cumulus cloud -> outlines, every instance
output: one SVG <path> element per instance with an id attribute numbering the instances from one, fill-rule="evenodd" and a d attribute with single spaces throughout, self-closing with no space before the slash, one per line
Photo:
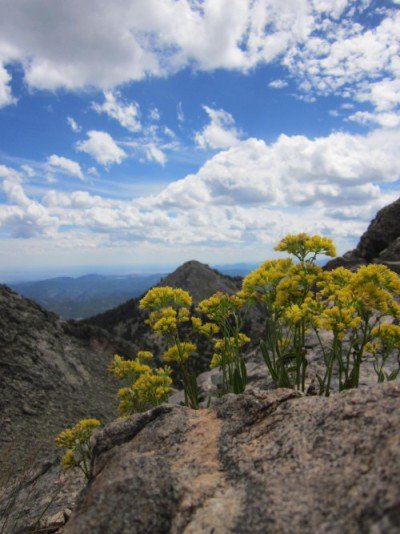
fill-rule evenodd
<path id="1" fill-rule="evenodd" d="M 280 89 L 285 87 L 289 84 L 286 81 L 279 79 L 275 80 L 274 80 L 269 83 L 268 86 L 275 89 Z"/>
<path id="2" fill-rule="evenodd" d="M 81 141 L 76 144 L 77 149 L 90 155 L 100 164 L 107 166 L 114 164 L 120 164 L 127 156 L 125 152 L 117 144 L 111 136 L 111 135 L 103 131 L 92 130 L 87 133 L 87 138 L 85 141 Z"/>
<path id="3" fill-rule="evenodd" d="M 214 109 L 207 106 L 203 106 L 204 111 L 206 112 L 210 120 L 209 124 L 204 127 L 201 131 L 195 134 L 195 141 L 200 148 L 205 149 L 209 148 L 214 149 L 228 148 L 238 143 L 241 133 L 235 125 L 235 120 L 231 114 L 221 109 Z"/>
<path id="4" fill-rule="evenodd" d="M 69 159 L 62 156 L 52 154 L 47 160 L 48 165 L 52 171 L 59 170 L 65 173 L 83 180 L 84 178 L 81 167 L 80 167 L 79 163 Z"/>
<path id="5" fill-rule="evenodd" d="M 395 128 L 400 127 L 400 113 L 392 112 L 373 112 L 359 111 L 347 117 L 349 120 L 363 124 L 373 124 L 378 125 L 382 127 L 389 128 Z"/>
<path id="6" fill-rule="evenodd" d="M 139 119 L 139 107 L 136 102 L 126 103 L 122 101 L 120 93 L 116 92 L 106 91 L 104 94 L 105 101 L 101 104 L 95 103 L 92 104 L 93 109 L 98 113 L 104 113 L 119 122 L 121 126 L 132 132 L 137 132 L 142 128 Z"/>
<path id="7" fill-rule="evenodd" d="M 22 180 L 22 178 L 21 173 L 14 169 L 5 165 L 0 164 L 0 178 L 9 179 L 13 181 L 18 182 Z"/>
<path id="8" fill-rule="evenodd" d="M 344 240 L 355 239 L 364 231 L 369 221 L 379 208 L 397 198 L 400 175 L 399 131 L 377 130 L 366 135 L 354 135 L 337 132 L 325 137 L 313 138 L 281 135 L 275 142 L 268 144 L 262 140 L 250 138 L 218 153 L 208 160 L 198 171 L 172 183 L 159 193 L 134 200 L 124 201 L 109 199 L 85 191 L 65 192 L 50 190 L 40 201 L 31 199 L 18 179 L 12 180 L 9 168 L 0 168 L 0 172 L 5 178 L 3 187 L 9 203 L 2 207 L 0 221 L 4 231 L 21 236 L 45 234 L 64 239 L 71 228 L 80 232 L 79 243 L 85 234 L 89 243 L 101 236 L 103 245 L 114 246 L 129 242 L 154 244 L 173 247 L 188 246 L 229 248 L 235 246 L 261 246 L 275 243 L 283 234 L 300 230 L 328 235 Z M 58 228 L 63 228 L 62 234 L 50 234 Z"/>
<path id="9" fill-rule="evenodd" d="M 387 10 L 377 25 L 373 27 L 360 25 L 351 18 L 339 21 L 327 21 L 323 33 L 314 31 L 302 46 L 294 46 L 285 56 L 283 62 L 298 81 L 305 94 L 325 95 L 329 93 L 339 94 L 347 98 L 352 98 L 357 101 L 370 103 L 379 111 L 390 111 L 400 104 L 400 10 Z M 354 14 L 354 9 L 350 12 Z"/>
<path id="10" fill-rule="evenodd" d="M 71 2 L 61 4 L 50 0 L 38 0 L 33 5 L 27 0 L 20 2 L 7 2 L 0 7 L 0 26 L 3 56 L 9 60 L 19 61 L 24 69 L 27 83 L 36 88 L 53 90 L 61 87 L 75 89 L 93 85 L 107 89 L 134 80 L 142 79 L 149 75 L 166 75 L 193 64 L 197 69 L 212 70 L 219 68 L 237 69 L 246 71 L 258 64 L 274 61 L 297 45 L 307 44 L 312 32 L 322 32 L 329 20 L 337 21 L 347 8 L 365 4 L 352 0 L 294 0 L 288 3 L 277 0 L 216 0 L 199 3 L 188 0 L 148 0 L 144 3 L 139 0 L 87 0 L 83 3 Z"/>
<path id="11" fill-rule="evenodd" d="M 10 87 L 10 75 L 4 66 L 11 62 L 19 62 L 24 72 L 26 83 L 33 88 L 55 90 L 60 88 L 74 90 L 93 86 L 105 90 L 105 102 L 93 104 L 97 112 L 106 113 L 130 131 L 138 131 L 140 127 L 137 104 L 121 102 L 115 87 L 151 76 L 167 76 L 190 66 L 197 70 L 233 69 L 246 72 L 258 65 L 280 61 L 301 89 L 301 98 L 313 102 L 316 95 L 338 94 L 346 98 L 370 103 L 380 112 L 389 112 L 399 105 L 400 12 L 394 2 L 391 8 L 377 7 L 368 0 L 292 0 L 286 3 L 279 0 L 206 0 L 202 2 L 187 0 L 148 0 L 144 3 L 139 0 L 87 0 L 83 3 L 73 2 L 61 3 L 50 0 L 18 1 L 0 4 L 0 106 L 15 102 Z M 279 79 L 271 81 L 270 86 L 276 88 L 283 87 L 284 81 Z"/>

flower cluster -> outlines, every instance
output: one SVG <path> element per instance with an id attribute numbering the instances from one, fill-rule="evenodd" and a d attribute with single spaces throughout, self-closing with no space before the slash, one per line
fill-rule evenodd
<path id="1" fill-rule="evenodd" d="M 91 478 L 91 462 L 93 453 L 93 449 L 91 443 L 91 438 L 93 431 L 101 425 L 100 420 L 93 419 L 85 419 L 80 421 L 71 428 L 63 431 L 55 438 L 56 445 L 67 450 L 61 461 L 62 465 L 66 470 L 75 467 L 80 468 L 88 480 Z"/>
<path id="2" fill-rule="evenodd" d="M 244 278 L 240 294 L 244 299 L 253 300 L 264 300 L 268 304 L 272 304 L 276 296 L 276 289 L 278 285 L 288 274 L 293 265 L 293 261 L 290 259 L 279 259 L 277 260 L 270 260 L 263 263 L 256 269 L 250 273 Z"/>
<path id="3" fill-rule="evenodd" d="M 378 331 L 374 326 L 380 326 L 389 317 L 400 318 L 400 307 L 396 299 L 400 294 L 400 278 L 383 265 L 372 264 L 362 267 L 355 273 L 341 267 L 325 273 L 315 262 L 318 254 L 335 255 L 335 249 L 331 239 L 304 234 L 287 235 L 277 246 L 275 250 L 286 251 L 298 258 L 299 262 L 295 265 L 285 264 L 282 275 L 279 280 L 279 273 L 264 286 L 267 295 L 263 295 L 263 300 L 268 303 L 266 339 L 261 345 L 262 353 L 276 385 L 284 387 L 294 387 L 304 390 L 307 366 L 305 336 L 310 329 L 314 330 L 321 345 L 325 360 L 325 372 L 323 376 L 317 376 L 321 392 L 329 396 L 334 369 L 338 374 L 339 390 L 358 386 L 360 369 L 366 348 L 373 352 L 382 354 L 386 350 L 381 341 L 372 342 Z M 243 281 L 243 292 L 250 300 L 255 297 L 249 290 L 265 268 L 266 263 L 275 276 L 277 266 L 267 262 Z M 331 332 L 332 337 L 323 343 L 319 334 L 320 329 Z M 375 370 L 382 380 L 381 363 Z"/>
<path id="4" fill-rule="evenodd" d="M 301 233 L 299 234 L 290 234 L 283 238 L 275 248 L 278 251 L 285 251 L 295 256 L 302 262 L 311 262 L 315 261 L 316 257 L 321 254 L 332 257 L 336 256 L 336 249 L 331 239 L 317 235 L 311 236 L 305 233 Z"/>
<path id="5" fill-rule="evenodd" d="M 181 343 L 173 345 L 166 350 L 162 356 L 162 359 L 166 362 L 177 362 L 178 364 L 182 364 L 187 361 L 189 357 L 196 349 L 196 345 L 190 342 L 181 342 Z"/>
<path id="6" fill-rule="evenodd" d="M 241 354 L 243 346 L 251 340 L 240 331 L 241 311 L 245 304 L 245 300 L 242 293 L 238 295 L 231 295 L 221 292 L 217 292 L 211 297 L 200 302 L 197 308 L 197 312 L 207 317 L 211 322 L 202 323 L 201 319 L 195 317 L 191 320 L 195 331 L 201 332 L 214 339 L 214 353 L 210 364 L 210 368 L 219 367 L 222 375 L 221 395 L 228 392 L 240 393 L 244 390 L 247 380 L 246 368 Z M 220 338 L 213 337 L 219 334 Z"/>
<path id="7" fill-rule="evenodd" d="M 156 334 L 162 337 L 166 342 L 168 347 L 162 357 L 165 362 L 177 364 L 185 393 L 185 398 L 186 404 L 194 408 L 198 408 L 198 394 L 196 378 L 192 374 L 187 367 L 187 361 L 190 355 L 195 352 L 196 347 L 193 343 L 182 341 L 182 325 L 191 321 L 191 314 L 190 309 L 192 305 L 192 299 L 189 293 L 179 288 L 174 288 L 169 286 L 152 288 L 140 301 L 140 308 L 150 312 L 147 322 Z"/>
<path id="8" fill-rule="evenodd" d="M 143 362 L 148 361 L 153 357 L 151 353 L 147 351 L 139 351 L 135 360 L 125 360 L 120 355 L 115 355 L 109 369 L 116 378 L 127 381 L 129 385 L 118 390 L 118 397 L 120 401 L 119 408 L 121 415 L 126 416 L 133 413 L 142 412 L 153 406 L 156 406 L 166 401 L 171 390 L 172 380 L 170 376 L 172 371 L 170 368 L 166 367 L 155 369 Z"/>
<path id="9" fill-rule="evenodd" d="M 183 307 L 190 308 L 192 304 L 192 299 L 189 294 L 189 293 L 179 288 L 173 288 L 169 286 L 157 287 L 150 289 L 140 302 L 140 308 L 144 310 L 160 310 L 168 307 L 179 308 Z"/>

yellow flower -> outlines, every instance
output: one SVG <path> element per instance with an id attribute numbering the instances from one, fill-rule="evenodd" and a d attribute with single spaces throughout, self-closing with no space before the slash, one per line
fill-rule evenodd
<path id="1" fill-rule="evenodd" d="M 321 254 L 332 257 L 336 256 L 336 250 L 332 240 L 328 238 L 316 235 L 311 236 L 305 233 L 300 233 L 298 234 L 289 234 L 284 238 L 280 242 L 274 249 L 278 251 L 286 251 L 296 257 L 301 261 L 307 261 L 307 257 L 307 256 L 311 256 L 308 261 L 314 261 L 317 256 Z"/>
<path id="2" fill-rule="evenodd" d="M 146 351 L 142 350 L 137 352 L 137 359 L 141 361 L 145 360 L 149 360 L 153 359 L 153 355 L 150 351 Z"/>
<path id="3" fill-rule="evenodd" d="M 198 312 L 202 313 L 215 322 L 220 323 L 227 320 L 229 316 L 237 312 L 243 305 L 244 301 L 236 295 L 231 295 L 221 292 L 217 292 L 211 297 L 200 302 L 197 308 Z"/>
<path id="4" fill-rule="evenodd" d="M 200 332 L 210 337 L 219 333 L 220 329 L 219 326 L 214 323 L 204 323 L 200 328 Z"/>
<path id="5" fill-rule="evenodd" d="M 77 465 L 77 463 L 75 459 L 74 453 L 72 450 L 68 450 L 61 460 L 61 463 L 64 469 L 67 470 Z"/>
<path id="6" fill-rule="evenodd" d="M 113 360 L 109 368 L 109 370 L 116 378 L 121 379 L 130 379 L 132 380 L 136 377 L 141 373 L 148 371 L 151 368 L 147 365 L 142 363 L 143 357 L 139 357 L 139 352 L 138 357 L 134 360 L 124 360 L 120 355 L 115 355 Z M 148 354 L 152 354 L 146 351 L 142 351 Z"/>
<path id="7" fill-rule="evenodd" d="M 295 324 L 299 323 L 303 318 L 303 314 L 301 309 L 299 305 L 295 304 L 293 304 L 287 308 L 284 315 L 286 319 Z"/>
<path id="8" fill-rule="evenodd" d="M 162 359 L 166 362 L 175 362 L 182 363 L 186 361 L 189 357 L 196 349 L 196 345 L 190 342 L 182 342 L 178 345 L 174 345 L 168 348 L 163 354 Z"/>
<path id="9" fill-rule="evenodd" d="M 157 287 L 150 289 L 146 295 L 141 300 L 139 305 L 140 309 L 157 310 L 170 306 L 176 308 L 185 307 L 190 308 L 192 304 L 192 299 L 189 294 L 189 293 L 179 288 L 175 288 L 168 286 L 163 287 Z"/>
<path id="10" fill-rule="evenodd" d="M 256 269 L 247 275 L 244 279 L 242 285 L 242 291 L 238 294 L 245 299 L 264 300 L 271 302 L 275 299 L 275 295 L 276 287 L 283 278 L 288 274 L 289 270 L 293 267 L 293 263 L 291 259 L 280 259 L 278 260 L 270 260 L 263 263 Z"/>
<path id="11" fill-rule="evenodd" d="M 90 437 L 94 429 L 101 425 L 100 421 L 92 418 L 93 419 L 85 419 L 80 421 L 70 429 L 65 430 L 60 433 L 55 439 L 56 444 L 60 447 L 67 448 L 73 448 L 77 442 L 86 442 Z"/>
<path id="12" fill-rule="evenodd" d="M 211 360 L 210 364 L 210 368 L 212 369 L 220 366 L 222 362 L 222 355 L 218 353 L 214 353 Z"/>
<path id="13" fill-rule="evenodd" d="M 306 271 L 301 263 L 291 267 L 285 278 L 280 281 L 276 288 L 276 296 L 274 304 L 278 309 L 293 304 L 301 305 L 307 298 L 312 298 L 314 295 L 313 291 L 321 276 L 322 270 L 318 265 L 310 264 Z"/>
<path id="14" fill-rule="evenodd" d="M 196 317 L 192 317 L 191 320 L 193 329 L 199 331 L 202 325 L 202 322 L 200 318 Z"/>
<path id="15" fill-rule="evenodd" d="M 387 323 L 381 325 L 374 328 L 371 333 L 372 337 L 376 338 L 376 342 L 379 342 L 380 346 L 386 350 L 393 350 L 395 349 L 400 350 L 400 326 L 393 324 L 385 324 Z"/>

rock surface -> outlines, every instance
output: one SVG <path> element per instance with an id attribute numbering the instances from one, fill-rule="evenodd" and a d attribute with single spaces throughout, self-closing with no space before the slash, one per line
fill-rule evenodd
<path id="1" fill-rule="evenodd" d="M 15 293 L 4 285 L 0 286 L 0 487 L 10 471 L 14 475 L 16 470 L 23 470 L 45 451 L 46 455 L 54 446 L 54 437 L 59 431 L 84 417 L 93 416 L 105 421 L 111 421 L 116 415 L 116 392 L 118 385 L 106 370 L 114 353 L 118 351 L 130 352 L 130 345 L 124 341 L 114 339 L 106 332 L 86 325 L 62 322 L 56 315 L 44 310 L 39 306 Z"/>
<path id="2" fill-rule="evenodd" d="M 400 422 L 400 386 L 390 383 L 366 389 L 349 391 L 327 398 L 302 396 L 290 390 L 265 391 L 250 389 L 240 396 L 229 395 L 216 402 L 210 410 L 195 411 L 182 407 L 164 405 L 146 413 L 112 423 L 98 434 L 95 451 L 94 478 L 80 496 L 77 506 L 63 532 L 71 534 L 92 533 L 212 533 L 360 532 L 397 533 L 400 522 L 400 436 L 398 430 Z"/>
<path id="3" fill-rule="evenodd" d="M 400 198 L 394 202 L 380 210 L 371 222 L 366 231 L 362 236 L 356 248 L 344 254 L 343 257 L 336 258 L 326 264 L 326 269 L 331 269 L 341 266 L 353 268 L 372 262 L 385 264 L 397 272 L 400 272 Z"/>

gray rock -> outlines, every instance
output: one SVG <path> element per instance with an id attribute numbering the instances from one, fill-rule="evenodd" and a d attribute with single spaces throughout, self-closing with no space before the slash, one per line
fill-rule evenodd
<path id="1" fill-rule="evenodd" d="M 377 215 L 371 222 L 366 231 L 362 236 L 356 248 L 346 253 L 341 257 L 336 258 L 326 264 L 326 268 L 330 270 L 340 266 L 355 269 L 361 265 L 373 262 L 385 264 L 396 272 L 400 272 L 400 198 L 394 202 L 378 211 Z"/>
<path id="2" fill-rule="evenodd" d="M 76 497 L 86 484 L 80 471 L 74 470 L 63 472 L 60 466 L 58 456 L 50 451 L 47 461 L 41 462 L 36 462 L 35 466 L 28 469 L 22 474 L 13 478 L 10 484 L 0 490 L 0 533 L 5 534 L 14 534 L 18 532 L 54 532 L 59 530 L 68 520 L 71 514 L 71 510 L 75 505 Z"/>
<path id="3" fill-rule="evenodd" d="M 398 384 L 389 383 L 371 388 L 350 391 L 327 398 L 302 396 L 290 390 L 263 391 L 249 388 L 242 396 L 229 395 L 217 401 L 212 409 L 195 411 L 182 407 L 164 407 L 111 424 L 98 434 L 95 455 L 94 478 L 81 495 L 77 506 L 65 528 L 64 533 L 176 533 L 180 532 L 289 533 L 315 532 L 324 533 L 395 533 L 400 523 L 400 437 L 398 431 L 400 420 L 400 389 Z"/>
<path id="4" fill-rule="evenodd" d="M 119 385 L 106 370 L 114 353 L 120 351 L 124 354 L 129 354 L 130 346 L 127 342 L 116 339 L 106 332 L 87 325 L 63 322 L 55 314 L 45 311 L 39 306 L 15 293 L 5 286 L 0 286 L 0 488 L 8 476 L 23 471 L 43 455 L 47 458 L 48 452 L 54 449 L 54 437 L 62 430 L 82 418 L 92 416 L 107 422 L 116 417 L 116 391 Z"/>

